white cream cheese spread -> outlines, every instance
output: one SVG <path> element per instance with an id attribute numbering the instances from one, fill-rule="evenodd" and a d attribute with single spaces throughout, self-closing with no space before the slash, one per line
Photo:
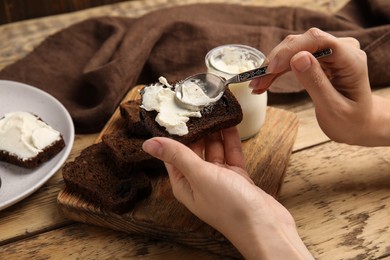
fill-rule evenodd
<path id="1" fill-rule="evenodd" d="M 144 88 L 144 92 L 142 96 L 142 103 L 141 108 L 142 108 L 148 111 L 157 111 L 158 113 L 155 120 L 159 125 L 163 127 L 172 135 L 177 135 L 182 136 L 188 134 L 188 128 L 186 124 L 191 117 L 195 117 L 200 118 L 201 116 L 200 109 L 197 111 L 190 110 L 183 107 L 179 106 L 175 100 L 175 94 L 174 87 L 168 84 L 167 80 L 163 77 L 159 78 L 160 83 L 156 83 Z"/>
<path id="2" fill-rule="evenodd" d="M 27 160 L 36 156 L 46 148 L 61 138 L 60 132 L 57 131 L 34 115 L 28 112 L 18 111 L 5 114 L 4 117 L 0 119 L 0 149 L 23 160 Z"/>
<path id="3" fill-rule="evenodd" d="M 251 60 L 250 54 L 248 51 L 232 46 L 226 46 L 220 50 L 220 55 L 211 57 L 210 63 L 217 69 L 226 73 L 233 74 L 239 74 L 239 73 L 254 69 L 260 66 L 262 64 L 259 64 L 252 59 Z"/>
<path id="4" fill-rule="evenodd" d="M 182 96 L 181 100 L 186 104 L 190 104 L 190 105 L 198 107 L 202 107 L 207 106 L 217 101 L 221 97 L 219 96 L 216 98 L 211 98 L 207 96 L 202 87 L 205 83 L 199 80 L 195 81 L 185 81 L 177 84 L 181 84 L 181 88 Z"/>

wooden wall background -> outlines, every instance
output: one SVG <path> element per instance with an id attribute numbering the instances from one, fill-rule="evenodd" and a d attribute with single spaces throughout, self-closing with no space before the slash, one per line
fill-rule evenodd
<path id="1" fill-rule="evenodd" d="M 28 19 L 41 17 L 51 15 L 66 13 L 86 9 L 92 7 L 127 1 L 125 0 L 0 0 L 0 24 L 4 24 Z"/>

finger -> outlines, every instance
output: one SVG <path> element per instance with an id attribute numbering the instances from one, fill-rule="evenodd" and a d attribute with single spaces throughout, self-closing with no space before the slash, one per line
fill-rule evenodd
<path id="1" fill-rule="evenodd" d="M 299 35 L 290 35 L 285 38 L 279 45 L 272 50 L 268 57 L 270 61 L 268 67 L 267 72 L 272 73 L 280 73 L 289 70 L 291 58 L 297 53 L 304 50 L 312 53 L 319 50 L 327 48 L 337 49 L 339 45 L 337 42 L 337 38 L 330 34 L 322 31 L 316 28 L 311 28 L 303 34 Z M 326 59 L 327 57 L 322 58 Z"/>
<path id="2" fill-rule="evenodd" d="M 269 61 L 267 71 L 268 75 L 254 80 L 249 84 L 252 89 L 252 94 L 260 94 L 266 91 L 271 86 L 275 79 L 290 70 L 290 60 L 297 52 L 305 50 L 312 53 L 321 49 L 330 48 L 336 48 L 336 38 L 333 36 L 316 28 L 312 28 L 303 34 L 295 35 L 289 35 L 278 45 L 274 48 L 268 56 Z M 353 38 L 345 37 L 343 41 L 351 43 L 353 42 Z M 356 41 L 352 44 L 356 45 Z"/>
<path id="3" fill-rule="evenodd" d="M 221 164 L 225 164 L 225 149 L 222 140 L 221 132 L 218 131 L 209 135 L 205 138 L 205 157 L 206 161 L 213 163 Z"/>
<path id="4" fill-rule="evenodd" d="M 327 104 L 338 103 L 342 104 L 343 100 L 342 95 L 335 89 L 322 69 L 318 61 L 309 53 L 309 52 L 303 51 L 295 55 L 291 60 L 291 67 L 293 72 L 298 80 L 305 88 L 308 92 L 316 106 L 322 106 Z"/>
<path id="5" fill-rule="evenodd" d="M 271 74 L 258 78 L 255 79 L 250 82 L 249 87 L 253 89 L 252 92 L 252 94 L 261 94 L 265 92 L 272 84 L 276 78 L 285 73 L 286 72 L 283 72 L 279 73 Z"/>
<path id="6" fill-rule="evenodd" d="M 187 170 L 189 165 L 196 165 L 196 161 L 200 158 L 194 154 L 201 149 L 202 142 L 198 142 L 193 144 L 195 152 L 178 142 L 168 139 L 166 140 L 157 138 L 155 139 L 145 141 L 143 145 L 143 149 L 150 154 L 164 161 L 173 193 L 176 199 L 185 205 L 191 206 L 194 200 L 193 193 L 193 188 L 190 179 L 191 181 L 192 172 Z M 176 154 L 185 155 L 177 158 Z M 199 169 L 202 167 L 196 166 L 195 169 Z M 186 167 L 180 167 L 183 163 Z"/>
<path id="7" fill-rule="evenodd" d="M 204 158 L 204 139 L 201 139 L 196 142 L 189 145 L 189 148 L 201 158 Z"/>
<path id="8" fill-rule="evenodd" d="M 350 37 L 341 37 L 337 39 L 340 39 L 338 40 L 350 46 L 352 46 L 358 49 L 360 49 L 360 43 L 356 38 Z"/>
<path id="9" fill-rule="evenodd" d="M 194 152 L 188 147 L 176 141 L 169 138 L 155 137 L 144 142 L 142 147 L 144 151 L 168 164 L 172 165 L 184 175 L 187 177 L 191 176 L 195 171 L 203 172 L 198 169 L 201 165 L 204 161 L 198 156 L 196 156 Z M 199 167 L 194 167 L 194 165 L 198 165 Z"/>
<path id="10" fill-rule="evenodd" d="M 225 158 L 226 164 L 244 169 L 246 168 L 244 155 L 241 142 L 238 131 L 237 127 L 233 127 L 222 130 L 225 152 Z"/>

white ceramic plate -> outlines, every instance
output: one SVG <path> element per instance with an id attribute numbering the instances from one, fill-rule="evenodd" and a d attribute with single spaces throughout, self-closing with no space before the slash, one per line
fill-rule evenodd
<path id="1" fill-rule="evenodd" d="M 43 91 L 28 85 L 11 81 L 0 80 L 0 119 L 6 113 L 14 111 L 27 111 L 35 114 L 62 134 L 65 142 L 65 146 L 62 151 L 50 160 L 39 167 L 35 169 L 26 169 L 3 162 L 0 162 L 0 176 L 1 180 L 0 195 L 0 210 L 10 206 L 25 198 L 37 190 L 56 173 L 66 160 L 72 148 L 74 140 L 74 128 L 72 120 L 68 112 L 62 104 L 55 98 Z"/>

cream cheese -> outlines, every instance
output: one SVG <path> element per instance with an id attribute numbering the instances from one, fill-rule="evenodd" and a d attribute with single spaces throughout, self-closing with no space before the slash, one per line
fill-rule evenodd
<path id="1" fill-rule="evenodd" d="M 182 96 L 181 100 L 183 103 L 193 105 L 191 106 L 202 107 L 207 106 L 219 100 L 220 96 L 216 98 L 211 98 L 207 96 L 202 87 L 202 84 L 204 84 L 204 82 L 200 82 L 200 80 L 197 80 L 197 82 L 189 81 L 185 81 L 177 84 L 181 84 L 181 90 Z"/>
<path id="2" fill-rule="evenodd" d="M 193 111 L 179 106 L 175 100 L 175 94 L 174 87 L 168 84 L 165 78 L 161 77 L 159 78 L 160 83 L 153 84 L 149 86 L 144 88 L 142 96 L 142 103 L 141 108 L 142 108 L 148 111 L 154 111 L 158 112 L 155 120 L 159 125 L 163 127 L 172 135 L 177 135 L 182 136 L 188 134 L 188 128 L 186 124 L 191 117 L 195 117 L 200 118 L 201 116 L 200 110 L 196 111 Z"/>
<path id="3" fill-rule="evenodd" d="M 60 139 L 61 137 L 60 133 L 31 113 L 19 111 L 6 114 L 0 121 L 0 149 L 23 160 L 27 160 L 36 156 L 44 149 Z"/>
<path id="4" fill-rule="evenodd" d="M 215 68 L 226 73 L 231 74 L 238 74 L 250 70 L 254 69 L 262 64 L 257 63 L 250 57 L 250 53 L 245 50 L 232 46 L 226 46 L 220 50 L 220 55 L 211 57 L 212 60 L 210 62 Z"/>

